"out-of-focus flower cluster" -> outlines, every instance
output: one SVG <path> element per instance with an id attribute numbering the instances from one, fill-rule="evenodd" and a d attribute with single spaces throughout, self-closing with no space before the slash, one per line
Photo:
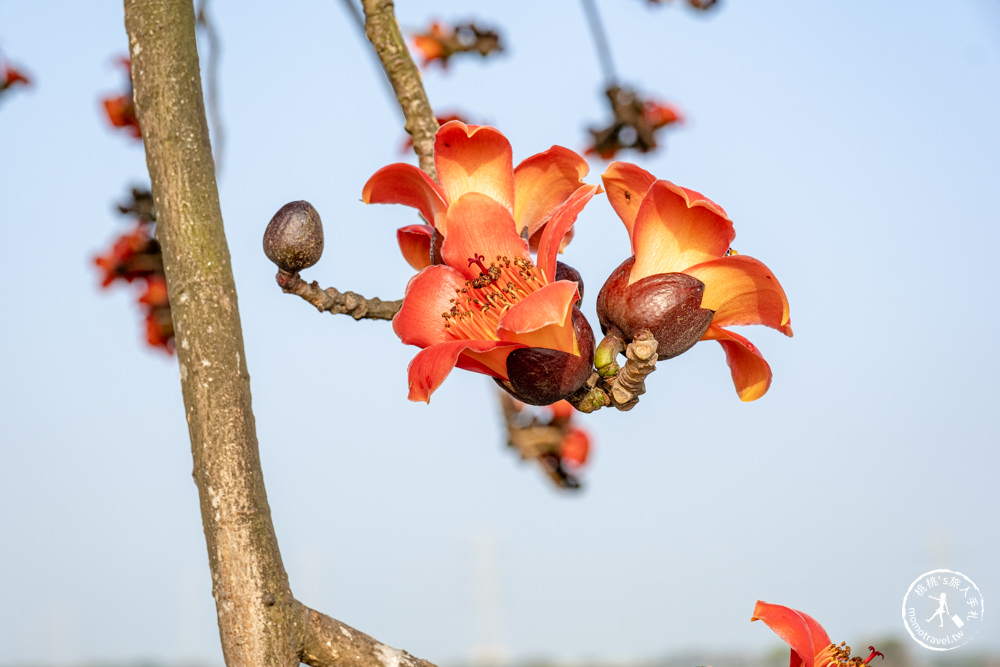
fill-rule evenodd
<path id="1" fill-rule="evenodd" d="M 682 116 L 677 108 L 667 103 L 651 99 L 644 99 L 636 91 L 618 86 L 610 86 L 605 93 L 610 103 L 613 119 L 606 127 L 588 129 L 594 142 L 585 150 L 585 154 L 595 154 L 606 160 L 612 159 L 620 150 L 631 149 L 644 153 L 654 150 L 658 145 L 656 135 L 662 128 L 682 122 Z"/>
<path id="2" fill-rule="evenodd" d="M 718 4 L 718 0 L 687 0 L 688 5 L 695 10 L 704 11 L 713 8 Z M 663 5 L 668 4 L 671 0 L 647 0 L 647 3 L 651 5 Z"/>
<path id="3" fill-rule="evenodd" d="M 573 418 L 577 411 L 567 401 L 562 400 L 545 407 L 533 408 L 507 395 L 502 395 L 503 405 L 508 434 L 508 445 L 517 450 L 522 459 L 536 461 L 553 481 L 561 488 L 575 489 L 580 487 L 578 475 L 588 460 L 591 446 L 590 436 L 586 430 L 575 425 Z"/>
<path id="4" fill-rule="evenodd" d="M 0 55 L 0 96 L 7 92 L 12 88 L 19 86 L 27 87 L 31 85 L 31 80 L 23 71 L 8 62 L 3 61 Z"/>
<path id="5" fill-rule="evenodd" d="M 105 97 L 102 101 L 106 116 L 113 127 L 118 128 L 135 139 L 141 139 L 142 134 L 136 114 L 134 103 L 134 97 L 131 76 L 130 60 L 126 57 L 121 57 L 115 62 L 126 71 L 127 79 L 127 90 L 121 94 Z"/>
<path id="6" fill-rule="evenodd" d="M 124 215 L 134 219 L 134 225 L 130 231 L 118 237 L 106 252 L 94 258 L 94 262 L 101 274 L 101 288 L 107 288 L 119 281 L 141 285 L 137 300 L 143 310 L 145 318 L 146 337 L 148 344 L 172 354 L 174 350 L 174 335 L 160 246 L 152 234 L 155 221 L 152 195 L 148 190 L 132 189 L 132 201 L 118 206 L 119 211 Z"/>
<path id="7" fill-rule="evenodd" d="M 500 40 L 500 35 L 494 30 L 479 27 L 475 22 L 465 22 L 451 26 L 434 20 L 427 31 L 413 35 L 412 43 L 422 57 L 422 67 L 426 68 L 436 61 L 446 70 L 450 58 L 460 53 L 477 53 L 484 57 L 503 50 Z"/>

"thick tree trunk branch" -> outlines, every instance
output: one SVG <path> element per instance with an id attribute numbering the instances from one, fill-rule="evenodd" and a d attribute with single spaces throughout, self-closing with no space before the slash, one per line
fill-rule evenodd
<path id="1" fill-rule="evenodd" d="M 418 156 L 420 168 L 437 181 L 433 158 L 434 138 L 438 125 L 422 84 L 420 73 L 410 55 L 396 20 L 392 0 L 362 0 L 366 18 L 366 33 L 381 61 L 406 119 L 405 127 L 413 139 L 414 149 Z"/>
<path id="2" fill-rule="evenodd" d="M 191 0 L 125 0 L 125 11 L 138 116 L 142 128 L 157 214 L 157 237 L 161 244 L 175 330 L 182 391 L 189 430 L 223 652 L 228 667 L 315 665 L 346 665 L 352 667 L 433 667 L 301 605 L 292 596 L 272 523 L 261 470 L 236 291 L 223 226 L 203 100 L 195 33 L 195 16 Z"/>
<path id="3" fill-rule="evenodd" d="M 369 636 L 334 619 L 296 602 L 296 626 L 300 647 L 300 656 L 303 662 L 314 667 L 436 667 L 431 663 L 414 657 L 404 651 L 391 648 Z"/>
<path id="4" fill-rule="evenodd" d="M 143 132 L 157 215 L 157 235 L 162 247 L 176 338 L 182 389 L 194 460 L 194 478 L 198 487 L 224 656 L 228 665 L 293 665 L 299 663 L 278 601 L 292 600 L 287 577 L 280 557 L 262 477 L 236 291 L 223 225 L 201 86 L 201 77 L 195 38 L 195 16 L 191 0 L 125 0 L 125 10 L 138 116 Z"/>

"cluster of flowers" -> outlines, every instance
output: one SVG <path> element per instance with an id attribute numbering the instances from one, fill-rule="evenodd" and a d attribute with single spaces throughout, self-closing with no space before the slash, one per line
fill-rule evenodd
<path id="1" fill-rule="evenodd" d="M 155 221 L 151 192 L 134 188 L 132 202 L 118 207 L 121 214 L 135 218 L 135 225 L 131 230 L 117 238 L 108 251 L 94 258 L 94 263 L 101 272 L 101 287 L 106 289 L 117 282 L 136 283 L 142 286 L 137 300 L 144 312 L 146 339 L 149 345 L 172 354 L 174 350 L 174 335 L 160 245 L 153 237 L 152 232 Z"/>
<path id="2" fill-rule="evenodd" d="M 426 32 L 415 34 L 412 38 L 413 45 L 422 56 L 422 67 L 426 68 L 437 61 L 446 70 L 450 58 L 457 54 L 466 53 L 477 53 L 484 57 L 503 50 L 500 41 L 500 36 L 496 31 L 479 27 L 474 22 L 460 23 L 451 27 L 435 20 Z"/>
<path id="3" fill-rule="evenodd" d="M 408 367 L 410 401 L 427 401 L 455 367 L 487 375 L 515 398 L 530 405 L 549 405 L 579 394 L 594 372 L 595 335 L 579 309 L 584 287 L 579 273 L 556 258 L 572 237 L 572 227 L 583 207 L 597 194 L 605 192 L 631 238 L 632 254 L 608 279 L 596 301 L 602 332 L 626 344 L 647 333 L 656 337 L 660 359 L 678 355 L 700 340 L 717 340 L 724 349 L 738 395 L 744 402 L 761 398 L 771 385 L 771 369 L 753 344 L 725 327 L 760 323 L 791 336 L 788 303 L 780 284 L 763 262 L 729 251 L 736 232 L 723 208 L 698 193 L 657 178 L 633 164 L 613 162 L 603 174 L 603 188 L 582 182 L 589 169 L 583 157 L 558 145 L 513 166 L 511 145 L 497 129 L 454 121 L 441 126 L 436 136 L 434 158 L 440 184 L 411 164 L 392 164 L 377 171 L 364 186 L 362 197 L 366 203 L 398 203 L 418 209 L 427 224 L 405 226 L 396 233 L 402 254 L 418 273 L 409 281 L 401 309 L 392 324 L 402 342 L 422 348 Z"/>
<path id="4" fill-rule="evenodd" d="M 534 409 L 515 399 L 504 396 L 502 403 L 508 431 L 508 445 L 517 450 L 523 459 L 537 461 L 546 473 L 558 487 L 572 489 L 579 488 L 578 471 L 586 464 L 590 454 L 591 442 L 587 431 L 577 426 L 573 419 L 576 410 L 564 399 L 549 406 Z"/>
<path id="5" fill-rule="evenodd" d="M 656 137 L 657 132 L 666 127 L 682 122 L 681 112 L 675 107 L 667 103 L 650 99 L 643 99 L 636 91 L 615 85 L 606 89 L 606 95 L 610 103 L 613 119 L 609 124 L 601 128 L 589 130 L 593 140 L 592 144 L 585 150 L 585 154 L 595 154 L 606 160 L 612 159 L 620 150 L 631 149 L 646 153 L 656 149 L 658 145 Z"/>

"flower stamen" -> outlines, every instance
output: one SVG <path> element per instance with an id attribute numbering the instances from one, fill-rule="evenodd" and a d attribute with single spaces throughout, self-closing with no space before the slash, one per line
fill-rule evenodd
<path id="1" fill-rule="evenodd" d="M 855 656 L 851 657 L 851 647 L 844 642 L 839 645 L 831 644 L 822 652 L 816 656 L 817 660 L 816 663 L 817 667 L 865 667 L 876 656 L 881 656 L 884 660 L 884 655 L 880 652 L 875 650 L 873 646 L 869 646 L 869 650 L 873 652 L 865 659 Z"/>
<path id="2" fill-rule="evenodd" d="M 536 270 L 530 259 L 497 255 L 495 261 L 486 266 L 484 255 L 476 254 L 468 260 L 470 267 L 476 265 L 481 269 L 478 277 L 466 281 L 464 287 L 455 290 L 455 298 L 450 300 L 452 307 L 441 315 L 444 320 L 444 326 L 455 338 L 475 340 L 499 340 L 496 333 L 499 321 L 503 314 L 524 297 L 546 285 L 547 281 Z"/>

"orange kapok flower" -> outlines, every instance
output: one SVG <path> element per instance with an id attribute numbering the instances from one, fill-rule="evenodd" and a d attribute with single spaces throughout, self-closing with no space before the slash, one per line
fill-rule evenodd
<path id="1" fill-rule="evenodd" d="M 851 648 L 843 643 L 837 645 L 832 643 L 827 633 L 820 624 L 807 614 L 784 606 L 771 604 L 757 600 L 751 621 L 761 620 L 790 646 L 790 667 L 863 667 L 878 655 L 884 659 L 883 654 L 870 647 L 871 654 L 866 658 L 851 657 Z"/>
<path id="2" fill-rule="evenodd" d="M 443 25 L 439 22 L 433 21 L 427 33 L 413 35 L 413 46 L 422 54 L 423 61 L 421 66 L 425 68 L 433 61 L 440 60 L 443 67 L 447 67 L 447 59 L 452 54 L 446 51 L 446 41 L 450 36 L 450 32 L 445 32 Z"/>
<path id="3" fill-rule="evenodd" d="M 516 234 L 527 234 L 536 249 L 544 227 L 556 214 L 575 217 L 588 201 L 602 189 L 598 186 L 584 184 L 582 178 L 590 171 L 587 162 L 572 150 L 557 146 L 527 158 L 514 168 L 510 143 L 502 133 L 489 126 L 466 125 L 458 120 L 441 125 L 435 137 L 434 160 L 440 185 L 414 165 L 402 163 L 389 165 L 377 171 L 364 186 L 362 196 L 364 203 L 392 203 L 408 205 L 417 209 L 428 224 L 405 226 L 396 233 L 404 257 L 417 271 L 431 265 L 432 238 L 435 231 L 442 236 L 447 236 L 447 212 L 450 205 L 466 193 L 479 192 L 493 199 L 514 218 Z M 559 252 L 571 237 L 573 229 L 569 228 L 554 249 Z"/>
<path id="4" fill-rule="evenodd" d="M 554 354 L 565 363 L 577 362 L 579 381 L 574 386 L 556 388 L 562 394 L 534 404 L 551 403 L 576 390 L 589 377 L 593 351 L 592 333 L 588 345 L 584 339 L 590 327 L 574 305 L 579 297 L 578 283 L 568 280 L 555 280 L 558 244 L 576 215 L 556 215 L 550 220 L 540 240 L 537 266 L 533 263 L 527 243 L 519 234 L 510 206 L 478 191 L 465 191 L 454 198 L 434 219 L 436 224 L 447 229 L 441 252 L 444 264 L 428 266 L 411 279 L 407 286 L 402 307 L 393 320 L 393 329 L 404 343 L 423 348 L 408 366 L 410 400 L 427 402 L 455 366 L 496 378 L 510 392 L 508 362 L 512 354 L 523 349 Z"/>
<path id="5" fill-rule="evenodd" d="M 764 264 L 749 256 L 732 254 L 729 247 L 735 236 L 731 220 L 720 206 L 696 192 L 656 178 L 636 165 L 615 161 L 602 176 L 610 202 L 629 232 L 633 255 L 610 276 L 598 298 L 597 306 L 603 329 L 618 328 L 629 341 L 643 329 L 651 329 L 661 349 L 671 349 L 670 357 L 683 352 L 699 340 L 718 340 L 725 352 L 737 392 L 742 401 L 754 401 L 765 394 L 771 383 L 772 371 L 754 344 L 724 327 L 736 325 L 763 324 L 791 336 L 788 301 L 779 282 Z M 691 316 L 684 331 L 689 340 L 671 340 L 674 312 L 680 318 Z M 671 322 L 660 322 L 663 303 L 675 298 L 680 304 L 670 312 Z M 713 315 L 700 321 L 698 317 L 710 311 Z"/>
<path id="6" fill-rule="evenodd" d="M 123 130 L 137 140 L 143 136 L 137 119 L 133 100 L 130 95 L 108 97 L 103 100 L 106 115 L 112 126 Z"/>

